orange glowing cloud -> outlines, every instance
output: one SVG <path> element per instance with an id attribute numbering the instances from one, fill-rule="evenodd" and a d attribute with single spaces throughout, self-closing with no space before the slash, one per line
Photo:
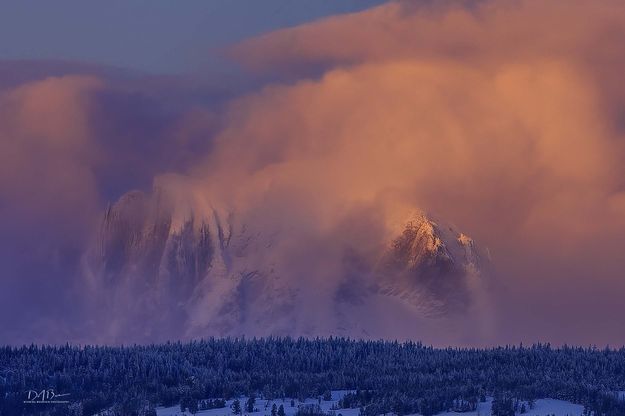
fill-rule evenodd
<path id="1" fill-rule="evenodd" d="M 625 235 L 623 160 L 625 153 L 620 104 L 625 102 L 624 90 L 617 74 L 625 70 L 619 47 L 625 39 L 625 7 L 617 1 L 599 5 L 586 2 L 490 1 L 468 7 L 455 2 L 421 7 L 409 2 L 395 2 L 358 14 L 339 16 L 251 39 L 234 48 L 233 54 L 252 70 L 286 72 L 300 81 L 272 85 L 231 103 L 223 131 L 216 138 L 214 151 L 190 173 L 196 186 L 196 198 L 223 203 L 245 217 L 292 230 L 288 250 L 324 239 L 351 245 L 353 235 L 337 233 L 342 224 L 365 211 L 376 213 L 367 243 L 382 241 L 394 232 L 387 226 L 409 206 L 430 210 L 460 225 L 493 251 L 502 280 L 509 283 L 517 299 L 532 298 L 534 311 L 549 308 L 550 299 L 539 291 L 551 292 L 562 282 L 596 292 L 599 281 L 619 292 L 625 264 L 617 253 Z M 580 291 L 562 301 L 562 313 L 574 313 L 582 296 Z M 601 293 L 605 304 L 617 304 L 611 291 Z M 331 256 L 319 262 L 332 271 L 334 261 Z M 322 279 L 330 273 L 322 272 L 308 279 Z M 522 307 L 507 314 L 514 320 Z M 566 333 L 560 339 L 574 339 L 575 333 Z M 309 79 L 311 68 L 322 74 Z M 525 316 L 519 326 L 533 320 Z"/>
<path id="2" fill-rule="evenodd" d="M 576 235 L 596 232 L 595 225 L 581 220 L 589 216 L 604 217 L 604 210 L 618 183 L 613 173 L 620 168 L 613 143 L 617 140 L 604 116 L 598 112 L 601 98 L 593 84 L 564 62 L 539 61 L 522 65 L 501 65 L 487 72 L 451 62 L 428 62 L 403 60 L 329 71 L 319 81 L 303 81 L 293 86 L 271 87 L 257 95 L 239 100 L 232 106 L 230 126 L 217 138 L 217 146 L 197 175 L 207 177 L 205 186 L 220 200 L 231 198 L 253 206 L 268 193 L 303 203 L 307 210 L 317 207 L 314 224 L 331 226 L 345 213 L 359 205 L 388 199 L 389 194 L 399 195 L 412 204 L 444 214 L 491 238 L 503 239 L 510 231 L 540 240 L 546 231 Z"/>

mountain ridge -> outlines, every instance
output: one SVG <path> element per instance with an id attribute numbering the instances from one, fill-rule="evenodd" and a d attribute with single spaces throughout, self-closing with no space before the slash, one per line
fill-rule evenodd
<path id="1" fill-rule="evenodd" d="M 308 276 L 305 269 L 294 277 L 289 265 L 289 259 L 275 247 L 290 243 L 286 235 L 256 228 L 253 224 L 239 223 L 235 214 L 214 209 L 201 213 L 188 210 L 181 216 L 175 203 L 159 188 L 150 193 L 130 191 L 105 210 L 97 237 L 87 254 L 86 268 L 94 291 L 101 294 L 100 307 L 109 310 L 109 320 L 102 323 L 115 337 L 130 332 L 150 338 L 172 332 L 178 337 L 257 335 L 343 335 L 369 338 L 398 336 L 402 330 L 412 334 L 422 327 L 436 326 L 437 320 L 460 316 L 471 308 L 476 284 L 480 287 L 482 265 L 487 261 L 471 238 L 416 209 L 404 223 L 403 232 L 389 241 L 381 242 L 376 254 L 358 252 L 356 242 L 349 242 L 337 256 L 341 258 L 339 269 L 316 281 L 307 281 Z M 311 253 L 310 264 L 324 266 L 325 258 L 315 258 Z M 403 322 L 394 333 L 388 329 L 390 321 Z"/>

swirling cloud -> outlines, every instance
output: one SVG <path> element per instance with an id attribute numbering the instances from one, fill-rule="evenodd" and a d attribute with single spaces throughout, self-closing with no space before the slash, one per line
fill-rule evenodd
<path id="1" fill-rule="evenodd" d="M 224 206 L 261 229 L 286 231 L 290 236 L 279 249 L 294 274 L 310 285 L 326 282 L 340 266 L 337 251 L 354 244 L 364 251 L 395 234 L 398 221 L 412 207 L 429 210 L 453 222 L 491 250 L 499 279 L 494 288 L 499 324 L 485 343 L 546 340 L 557 342 L 623 344 L 622 299 L 625 266 L 620 249 L 625 242 L 625 153 L 624 126 L 625 84 L 620 77 L 624 70 L 625 8 L 621 2 L 543 1 L 524 0 L 468 2 L 394 2 L 359 13 L 338 16 L 253 38 L 232 48 L 231 54 L 253 73 L 251 79 L 272 79 L 270 83 L 238 97 L 201 95 L 189 80 L 125 81 L 119 85 L 103 76 L 62 76 L 6 87 L 0 98 L 0 185 L 4 228 L 28 241 L 36 228 L 58 235 L 65 226 L 76 230 L 76 245 L 87 244 L 84 234 L 104 203 L 129 188 L 144 187 L 153 179 L 199 206 Z M 41 227 L 14 225 L 36 218 Z M 306 258 L 315 257 L 315 269 Z"/>

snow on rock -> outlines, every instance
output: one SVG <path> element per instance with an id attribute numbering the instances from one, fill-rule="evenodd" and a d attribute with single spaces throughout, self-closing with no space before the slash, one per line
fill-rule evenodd
<path id="1" fill-rule="evenodd" d="M 472 297 L 469 279 L 470 275 L 476 276 L 480 274 L 481 256 L 472 239 L 451 226 L 435 221 L 421 212 L 416 212 L 406 220 L 406 224 L 400 236 L 392 240 L 376 271 L 381 277 L 381 287 L 384 292 L 399 296 L 420 307 L 427 314 L 434 315 L 465 310 Z"/>

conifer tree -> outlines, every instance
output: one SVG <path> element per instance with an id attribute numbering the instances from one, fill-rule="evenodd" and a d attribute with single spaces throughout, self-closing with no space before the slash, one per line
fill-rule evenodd
<path id="1" fill-rule="evenodd" d="M 231 407 L 232 412 L 236 415 L 240 415 L 241 413 L 241 405 L 239 399 L 235 399 L 232 404 Z"/>

